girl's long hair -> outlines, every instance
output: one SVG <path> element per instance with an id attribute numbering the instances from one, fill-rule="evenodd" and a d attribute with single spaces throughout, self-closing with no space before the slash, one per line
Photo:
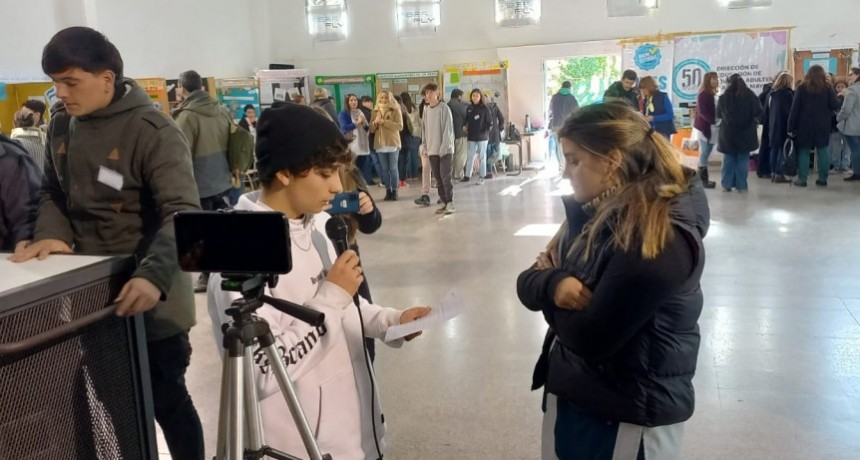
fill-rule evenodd
<path id="1" fill-rule="evenodd" d="M 624 251 L 638 249 L 645 259 L 654 259 L 662 252 L 673 233 L 670 217 L 671 200 L 689 188 L 689 180 L 680 163 L 676 149 L 662 136 L 653 132 L 648 122 L 639 114 L 633 111 L 624 103 L 613 102 L 583 107 L 568 119 L 560 131 L 559 136 L 572 142 L 605 161 L 616 161 L 609 156 L 611 152 L 619 152 L 620 162 L 616 171 L 618 184 L 616 191 L 603 198 L 597 206 L 591 222 L 581 234 L 578 241 L 586 244 L 586 257 L 593 253 L 597 235 L 605 228 L 612 228 L 614 247 Z"/>

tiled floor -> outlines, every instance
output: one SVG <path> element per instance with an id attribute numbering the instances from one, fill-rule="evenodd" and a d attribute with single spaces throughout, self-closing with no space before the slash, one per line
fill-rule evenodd
<path id="1" fill-rule="evenodd" d="M 696 384 L 697 410 L 685 429 L 684 459 L 860 459 L 860 243 L 860 186 L 850 186 L 834 175 L 829 189 L 778 187 L 752 177 L 748 195 L 708 190 L 713 218 L 712 230 L 706 240 L 708 259 L 703 284 L 706 305 L 701 320 L 702 343 Z M 458 184 L 455 191 L 457 214 L 441 218 L 412 204 L 417 188 L 403 189 L 399 203 L 380 203 L 385 224 L 376 235 L 360 237 L 364 266 L 378 304 L 399 307 L 438 302 L 450 288 L 458 288 L 467 306 L 467 313 L 399 350 L 380 348 L 376 367 L 389 428 L 390 459 L 466 458 L 539 459 L 540 394 L 529 391 L 532 367 L 538 355 L 545 328 L 541 317 L 522 308 L 515 295 L 515 279 L 546 243 L 550 236 L 513 236 L 546 232 L 548 226 L 525 227 L 532 224 L 558 224 L 563 218 L 555 179 L 527 173 L 515 178 L 494 179 L 481 186 Z M 187 380 L 204 424 L 208 447 L 214 446 L 220 369 L 203 297 L 198 295 L 198 325 L 192 332 L 194 355 Z"/>

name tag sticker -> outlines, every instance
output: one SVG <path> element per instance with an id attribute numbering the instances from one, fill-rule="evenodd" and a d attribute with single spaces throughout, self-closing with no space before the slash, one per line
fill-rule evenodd
<path id="1" fill-rule="evenodd" d="M 103 166 L 100 167 L 97 180 L 101 183 L 110 187 L 121 192 L 124 180 L 122 175 L 119 173 Z"/>

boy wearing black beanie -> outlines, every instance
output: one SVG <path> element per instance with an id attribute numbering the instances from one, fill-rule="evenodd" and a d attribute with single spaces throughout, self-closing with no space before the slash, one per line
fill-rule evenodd
<path id="1" fill-rule="evenodd" d="M 368 371 L 362 329 L 368 337 L 382 339 L 389 327 L 417 319 L 429 313 L 429 307 L 414 307 L 404 311 L 373 305 L 360 296 L 358 309 L 352 301 L 363 278 L 357 254 L 350 250 L 338 257 L 325 232 L 325 223 L 331 217 L 323 212 L 336 194 L 342 191 L 338 166 L 351 160 L 347 141 L 334 123 L 309 107 L 289 103 L 263 112 L 257 124 L 256 159 L 262 190 L 243 195 L 234 209 L 248 211 L 280 211 L 289 218 L 293 271 L 280 277 L 278 285 L 267 294 L 325 313 L 325 324 L 315 328 L 266 305 L 259 309 L 257 315 L 268 321 L 311 427 L 318 427 L 315 435 L 321 451 L 339 459 L 361 459 L 380 458 L 385 449 L 383 420 L 375 385 Z M 296 455 L 304 455 L 305 449 L 269 364 L 261 350 L 255 350 L 256 375 L 265 442 L 271 447 Z M 220 290 L 221 275 L 213 275 L 210 280 L 208 304 L 216 339 L 221 336 L 220 325 L 230 320 L 224 313 L 237 295 Z M 392 347 L 401 347 L 403 340 L 387 342 Z"/>

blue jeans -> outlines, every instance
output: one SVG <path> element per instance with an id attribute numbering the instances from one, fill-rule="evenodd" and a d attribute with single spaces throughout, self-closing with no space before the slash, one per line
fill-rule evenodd
<path id="1" fill-rule="evenodd" d="M 372 150 L 369 155 L 371 160 L 372 169 L 377 175 L 382 183 L 384 183 L 383 176 L 383 172 L 380 158 L 379 153 L 374 150 Z M 372 180 L 367 184 L 370 185 L 373 183 Z"/>
<path id="2" fill-rule="evenodd" d="M 857 136 L 845 135 L 845 141 L 847 146 L 850 150 L 851 164 L 851 168 L 852 166 L 855 175 L 860 175 L 860 135 Z"/>
<path id="3" fill-rule="evenodd" d="M 396 150 L 392 152 L 377 152 L 381 166 L 381 180 L 388 190 L 397 190 L 399 186 L 398 161 L 400 150 Z"/>
<path id="4" fill-rule="evenodd" d="M 706 168 L 708 165 L 709 157 L 713 150 L 714 144 L 710 143 L 706 141 L 699 141 L 699 148 L 700 152 L 699 161 L 699 168 Z"/>
<path id="5" fill-rule="evenodd" d="M 409 136 L 400 151 L 399 162 L 399 175 L 402 180 L 416 178 L 418 175 L 418 171 L 420 164 L 420 159 L 418 153 L 420 142 L 420 138 Z"/>
<path id="6" fill-rule="evenodd" d="M 830 165 L 831 169 L 840 170 L 847 170 L 850 165 L 850 149 L 847 144 L 845 137 L 841 132 L 836 131 L 831 134 L 829 149 L 830 155 Z"/>
<path id="7" fill-rule="evenodd" d="M 488 143 L 486 152 L 487 160 L 487 169 L 488 173 L 492 171 L 492 165 L 499 159 L 500 149 L 500 142 L 494 142 Z"/>
<path id="8" fill-rule="evenodd" d="M 725 153 L 724 156 L 721 175 L 721 184 L 724 189 L 730 189 L 735 188 L 739 190 L 748 190 L 748 177 L 750 153 L 746 152 L 744 153 Z"/>
<path id="9" fill-rule="evenodd" d="M 558 136 L 555 132 L 551 132 L 548 141 L 548 159 L 552 158 L 556 159 L 557 162 L 560 167 L 563 167 L 564 163 L 564 157 L 561 150 L 560 142 Z"/>
<path id="10" fill-rule="evenodd" d="M 368 155 L 356 156 L 356 166 L 361 172 L 367 185 L 373 185 L 373 160 L 369 154 Z"/>
<path id="11" fill-rule="evenodd" d="M 475 154 L 477 153 L 480 157 L 479 174 L 480 179 L 487 175 L 486 152 L 488 141 L 484 140 L 485 141 L 468 141 L 468 151 L 465 175 L 466 178 L 471 178 L 474 167 Z"/>

